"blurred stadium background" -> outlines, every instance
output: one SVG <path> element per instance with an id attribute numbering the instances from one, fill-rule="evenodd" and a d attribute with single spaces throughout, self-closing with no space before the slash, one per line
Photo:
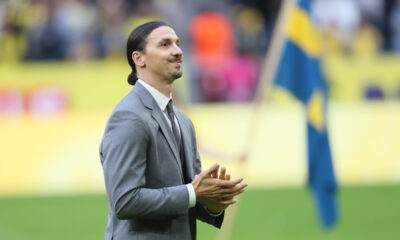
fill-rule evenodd
<path id="1" fill-rule="evenodd" d="M 264 98 L 260 108 L 257 131 L 245 166 L 239 162 L 241 154 L 247 151 L 247 136 L 252 122 L 255 96 L 281 3 L 281 0 L 189 0 L 97 0 L 0 0 L 0 239 L 21 240 L 52 239 L 101 239 L 106 225 L 107 208 L 102 171 L 98 155 L 98 148 L 107 119 L 116 103 L 131 89 L 126 80 L 130 70 L 124 56 L 127 36 L 134 27 L 149 20 L 164 20 L 172 24 L 181 40 L 185 57 L 183 78 L 176 82 L 175 97 L 179 105 L 194 121 L 204 168 L 217 161 L 226 166 L 233 176 L 244 176 L 250 187 L 240 200 L 231 239 L 398 239 L 400 219 L 400 53 L 400 0 L 313 0 L 311 15 L 317 28 L 323 35 L 323 67 L 328 84 L 329 109 L 327 114 L 335 173 L 340 186 L 339 195 L 340 218 L 337 226 L 327 232 L 320 229 L 306 183 L 307 173 L 305 111 L 291 95 L 276 87 L 263 91 Z M 200 223 L 199 239 L 215 239 L 217 231 Z"/>

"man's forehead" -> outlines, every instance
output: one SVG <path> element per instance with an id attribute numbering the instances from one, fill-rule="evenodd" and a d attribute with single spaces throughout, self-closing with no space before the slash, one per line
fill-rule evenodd
<path id="1" fill-rule="evenodd" d="M 171 28 L 167 26 L 162 26 L 155 29 L 150 33 L 148 37 L 148 41 L 159 41 L 163 39 L 166 39 L 179 40 L 179 39 L 174 30 Z"/>

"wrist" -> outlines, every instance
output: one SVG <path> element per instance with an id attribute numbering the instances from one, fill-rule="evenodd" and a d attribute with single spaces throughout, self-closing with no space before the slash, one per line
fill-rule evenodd
<path id="1" fill-rule="evenodd" d="M 212 208 L 210 209 L 209 207 L 205 206 L 206 211 L 212 216 L 215 217 L 220 216 L 223 211 L 224 210 L 216 209 L 212 209 Z"/>

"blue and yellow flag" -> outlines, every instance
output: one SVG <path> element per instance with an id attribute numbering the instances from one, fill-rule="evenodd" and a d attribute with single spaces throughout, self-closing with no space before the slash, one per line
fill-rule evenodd
<path id="1" fill-rule="evenodd" d="M 285 44 L 276 75 L 275 84 L 288 90 L 298 99 L 304 104 L 307 110 L 308 158 L 308 183 L 312 191 L 315 202 L 318 206 L 319 214 L 322 225 L 327 228 L 333 226 L 336 222 L 338 217 L 336 203 L 337 184 L 334 173 L 325 116 L 326 98 L 327 86 L 321 68 L 319 59 L 322 51 L 320 37 L 314 27 L 310 15 L 310 4 L 309 0 L 299 0 L 296 7 L 291 14 L 288 24 L 285 30 L 286 37 Z"/>

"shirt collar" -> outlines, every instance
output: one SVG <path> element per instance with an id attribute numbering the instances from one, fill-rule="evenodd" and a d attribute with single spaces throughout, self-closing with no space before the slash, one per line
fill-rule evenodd
<path id="1" fill-rule="evenodd" d="M 171 92 L 170 98 L 168 98 L 156 89 L 144 81 L 140 79 L 139 78 L 137 82 L 138 82 L 147 89 L 154 99 L 162 111 L 165 111 L 166 107 L 168 103 L 172 98 L 172 94 Z"/>

